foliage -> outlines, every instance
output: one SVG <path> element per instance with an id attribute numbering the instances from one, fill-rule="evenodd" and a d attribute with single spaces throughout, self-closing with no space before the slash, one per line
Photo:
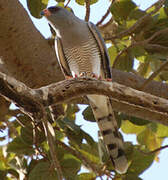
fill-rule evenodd
<path id="1" fill-rule="evenodd" d="M 154 10 L 154 6 L 145 11 L 141 10 L 130 0 L 117 0 L 111 5 L 110 12 L 113 16 L 113 24 L 115 21 L 116 27 L 114 34 L 110 34 L 110 38 L 106 38 L 105 34 L 109 32 L 102 34 L 105 39 L 110 45 L 108 50 L 112 66 L 115 62 L 115 68 L 129 72 L 135 72 L 143 77 L 147 77 L 159 67 L 166 60 L 168 43 L 168 37 L 166 31 L 156 35 L 160 31 L 167 28 L 168 24 L 167 18 L 168 14 L 168 0 L 165 1 L 165 6 L 161 8 L 156 12 L 148 16 L 145 20 L 140 23 L 140 19 Z M 41 122 L 34 122 L 28 116 L 24 114 L 18 109 L 10 109 L 10 103 L 0 97 L 0 133 L 2 134 L 0 137 L 0 174 L 1 180 L 17 179 L 23 174 L 25 179 L 34 180 L 36 179 L 41 180 L 45 179 L 52 180 L 57 180 L 57 173 L 54 169 L 43 127 Z M 108 157 L 101 140 L 96 141 L 78 125 L 76 125 L 76 114 L 79 110 L 78 106 L 73 104 L 70 105 L 62 104 L 63 114 L 59 116 L 55 122 L 51 121 L 50 114 L 48 110 L 48 116 L 56 135 L 56 142 L 62 142 L 64 145 L 60 143 L 55 143 L 56 151 L 65 179 L 71 180 L 92 180 L 99 176 L 106 175 L 112 177 L 101 168 L 103 167 L 111 173 L 114 169 Z M 154 154 L 149 152 L 161 146 L 163 141 L 168 135 L 168 127 L 141 119 L 127 116 L 124 114 L 116 113 L 118 120 L 122 121 L 121 126 L 121 130 L 127 134 L 136 134 L 138 145 L 134 145 L 130 142 L 125 142 L 125 149 L 129 162 L 129 167 L 128 172 L 124 175 L 120 175 L 115 173 L 113 178 L 117 180 L 140 180 L 139 175 L 147 169 L 151 165 L 154 160 L 158 160 L 158 152 Z M 40 19 L 40 11 L 48 6 L 48 0 L 27 0 L 28 9 L 32 16 Z M 88 106 L 84 111 L 82 115 L 86 121 L 95 122 L 90 106 Z M 168 71 L 165 69 L 155 77 L 155 80 L 168 82 Z M 135 23 L 139 23 L 136 28 L 122 36 L 114 37 L 118 34 L 132 27 Z M 85 174 L 80 172 L 82 165 L 91 170 Z M 77 4 L 85 6 L 85 0 L 75 0 Z M 65 0 L 56 0 L 56 2 L 63 4 Z M 98 0 L 92 0 L 90 4 L 98 3 Z M 105 166 L 102 166 L 101 158 Z M 150 38 L 155 34 L 154 38 Z"/>

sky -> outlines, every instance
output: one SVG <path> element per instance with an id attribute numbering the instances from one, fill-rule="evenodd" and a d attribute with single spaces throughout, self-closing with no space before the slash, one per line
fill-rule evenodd
<path id="1" fill-rule="evenodd" d="M 156 180 L 160 179 L 164 180 L 168 179 L 168 174 L 166 179 L 166 172 L 168 165 L 168 153 L 166 148 L 165 150 L 161 151 L 161 152 L 159 156 L 159 164 L 158 162 L 154 162 L 150 168 L 143 173 L 140 177 L 144 180 Z M 94 23 L 98 22 L 104 14 L 105 10 L 109 7 L 110 0 L 99 0 L 99 2 L 94 5 L 91 6 L 91 15 L 90 20 Z M 86 106 L 82 105 L 84 106 L 80 106 L 81 110 L 77 115 L 77 124 L 82 126 L 83 129 L 91 134 L 92 137 L 97 140 L 97 134 L 98 128 L 96 124 L 97 123 L 94 123 L 88 122 L 83 119 L 81 114 L 82 110 L 86 108 Z M 45 37 L 49 37 L 51 34 L 49 29 L 48 24 L 45 18 L 39 19 L 34 18 L 29 14 L 34 24 L 37 28 L 43 35 Z M 71 0 L 71 2 L 68 6 L 72 7 L 74 12 L 79 18 L 84 19 L 85 14 L 85 10 L 86 9 L 81 6 L 77 6 L 74 0 Z M 157 0 L 133 0 L 141 9 L 145 9 L 147 8 Z M 124 135 L 124 140 L 127 141 L 131 141 L 136 144 L 136 139 L 135 135 Z M 20 1 L 27 10 L 26 1 L 27 0 L 20 0 Z M 54 0 L 50 0 L 49 5 L 49 6 L 54 5 L 56 4 Z M 163 144 L 164 145 L 168 144 L 168 139 L 166 139 Z"/>

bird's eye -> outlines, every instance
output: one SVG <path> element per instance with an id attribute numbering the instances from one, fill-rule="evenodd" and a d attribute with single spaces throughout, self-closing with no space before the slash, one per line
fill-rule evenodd
<path id="1" fill-rule="evenodd" d="M 60 11 L 60 8 L 56 6 L 52 6 L 47 9 L 52 13 L 54 13 L 58 11 L 59 9 Z"/>

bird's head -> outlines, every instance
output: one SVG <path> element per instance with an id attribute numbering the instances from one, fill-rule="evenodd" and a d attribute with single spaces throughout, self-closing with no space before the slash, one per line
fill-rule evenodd
<path id="1" fill-rule="evenodd" d="M 64 29 L 71 26 L 75 21 L 73 20 L 77 18 L 73 13 L 64 8 L 57 6 L 52 6 L 48 8 L 43 10 L 41 13 L 42 16 L 45 16 L 54 30 L 61 30 L 62 28 Z"/>

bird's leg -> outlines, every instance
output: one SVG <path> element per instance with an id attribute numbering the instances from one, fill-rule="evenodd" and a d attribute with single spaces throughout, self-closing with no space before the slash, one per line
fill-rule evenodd
<path id="1" fill-rule="evenodd" d="M 92 72 L 91 77 L 96 79 L 99 80 L 103 79 L 100 77 L 102 76 L 97 76 L 94 72 L 93 74 Z"/>
<path id="2" fill-rule="evenodd" d="M 106 78 L 105 80 L 109 82 L 112 82 L 112 78 Z"/>
<path id="3" fill-rule="evenodd" d="M 69 76 L 65 75 L 65 78 L 66 80 L 74 78 L 72 77 L 74 76 Z"/>
<path id="4" fill-rule="evenodd" d="M 101 80 L 110 81 L 111 83 L 112 79 L 110 78 L 106 78 L 106 79 L 101 76 L 98 76 L 94 73 L 92 73 L 91 77 L 97 79 L 97 80 Z"/>
<path id="5" fill-rule="evenodd" d="M 87 77 L 87 73 L 85 72 L 81 72 L 79 75 L 79 77 Z"/>

